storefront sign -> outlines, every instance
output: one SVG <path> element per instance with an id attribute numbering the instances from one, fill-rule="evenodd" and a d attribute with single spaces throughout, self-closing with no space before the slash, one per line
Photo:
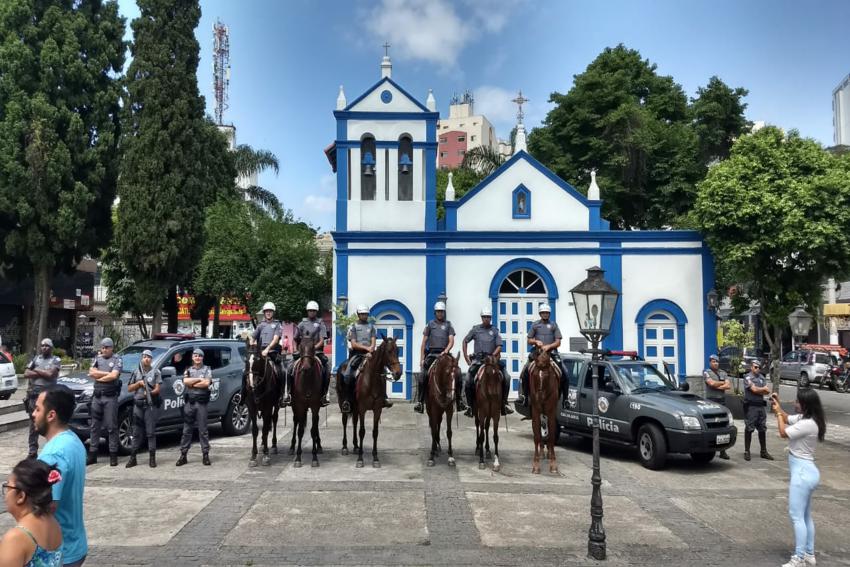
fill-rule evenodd
<path id="1" fill-rule="evenodd" d="M 236 298 L 226 297 L 222 297 L 220 303 L 219 320 L 223 322 L 228 321 L 248 321 L 251 319 L 246 307 L 240 304 Z M 191 313 L 195 305 L 195 300 L 194 296 L 188 294 L 184 296 L 178 295 L 178 320 L 187 321 L 192 319 Z M 214 317 L 214 307 L 209 310 L 209 320 L 212 321 Z"/>

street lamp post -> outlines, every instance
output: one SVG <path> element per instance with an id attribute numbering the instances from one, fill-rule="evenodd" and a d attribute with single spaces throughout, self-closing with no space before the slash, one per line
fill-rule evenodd
<path id="1" fill-rule="evenodd" d="M 338 298 L 337 302 L 343 314 L 347 315 L 348 301 L 348 299 L 346 295 L 339 295 Z"/>
<path id="2" fill-rule="evenodd" d="M 792 313 L 788 317 L 789 324 L 792 332 L 792 336 L 798 337 L 799 341 L 797 342 L 802 342 L 802 338 L 808 336 L 813 321 L 813 317 L 807 313 L 802 305 L 798 305 Z M 794 350 L 795 346 L 792 339 L 792 350 Z"/>
<path id="3" fill-rule="evenodd" d="M 620 293 L 603 278 L 604 270 L 598 267 L 587 269 L 588 277 L 571 290 L 573 300 L 581 334 L 590 342 L 592 347 L 589 351 L 592 355 L 593 413 L 593 458 L 591 512 L 591 524 L 588 534 L 588 557 L 597 560 L 606 560 L 606 536 L 603 524 L 603 503 L 601 493 L 601 479 L 599 457 L 600 450 L 599 443 L 598 390 L 599 375 L 597 362 L 601 359 L 602 351 L 598 348 L 602 339 L 610 333 L 611 325 Z"/>

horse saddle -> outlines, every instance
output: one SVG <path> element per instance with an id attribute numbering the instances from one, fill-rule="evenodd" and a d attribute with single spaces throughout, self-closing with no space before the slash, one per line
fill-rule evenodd
<path id="1" fill-rule="evenodd" d="M 550 363 L 554 370 L 557 378 L 561 379 L 560 378 L 562 374 L 562 370 L 559 364 L 554 360 L 550 360 Z M 536 368 L 537 364 L 537 360 L 534 360 L 529 363 L 528 368 L 529 373 Z"/>

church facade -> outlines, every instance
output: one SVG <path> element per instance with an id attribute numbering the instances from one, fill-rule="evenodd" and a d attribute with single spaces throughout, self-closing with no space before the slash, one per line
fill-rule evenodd
<path id="1" fill-rule="evenodd" d="M 593 180 L 587 197 L 545 167 L 525 150 L 525 132 L 520 121 L 515 153 L 508 161 L 457 201 L 448 188 L 442 218 L 438 218 L 436 179 L 439 115 L 431 92 L 423 105 L 392 79 L 389 57 L 384 57 L 381 80 L 348 104 L 341 87 L 336 109 L 336 141 L 325 151 L 337 175 L 336 224 L 334 235 L 334 298 L 347 297 L 350 312 L 359 304 L 367 304 L 380 331 L 397 338 L 406 379 L 387 385 L 392 398 L 411 399 L 414 372 L 419 372 L 421 335 L 437 300 L 446 299 L 448 317 L 457 332 L 455 353 L 468 330 L 480 321 L 480 308 L 490 306 L 503 340 L 502 354 L 512 378 L 511 397 L 517 394 L 519 373 L 527 356 L 526 334 L 540 303 L 547 302 L 563 334 L 562 353 L 582 343 L 569 291 L 586 277 L 586 269 L 597 265 L 605 270 L 605 278 L 622 293 L 605 348 L 636 350 L 650 362 L 667 362 L 679 378 L 700 373 L 716 348 L 715 315 L 708 309 L 707 294 L 714 285 L 713 259 L 699 233 L 690 231 L 613 231 L 601 216 L 600 190 Z M 336 330 L 333 361 L 335 367 L 348 355 L 342 329 Z"/>

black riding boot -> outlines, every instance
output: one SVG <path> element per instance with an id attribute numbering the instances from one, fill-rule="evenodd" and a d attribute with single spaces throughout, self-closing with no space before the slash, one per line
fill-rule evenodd
<path id="1" fill-rule="evenodd" d="M 325 374 L 323 372 L 322 392 L 321 403 L 321 407 L 327 407 L 330 403 L 328 396 L 329 385 L 330 379 L 329 381 L 329 376 L 325 378 Z"/>
<path id="2" fill-rule="evenodd" d="M 767 450 L 766 445 L 766 431 L 759 431 L 758 436 L 760 447 L 760 458 L 767 460 L 774 460 L 774 459 Z"/>
<path id="3" fill-rule="evenodd" d="M 475 381 L 474 377 L 469 378 L 464 390 L 466 397 L 468 408 L 464 414 L 467 417 L 474 417 L 475 391 Z"/>
<path id="4" fill-rule="evenodd" d="M 149 450 L 149 467 L 151 468 L 155 468 L 157 467 L 156 458 L 156 452 L 155 450 L 151 450 L 150 452 Z"/>
<path id="5" fill-rule="evenodd" d="M 528 378 L 527 369 L 523 369 L 521 376 L 521 393 L 518 398 L 517 402 L 524 407 L 528 407 L 529 403 L 528 396 Z"/>
<path id="6" fill-rule="evenodd" d="M 563 375 L 561 381 L 562 409 L 567 410 L 569 407 L 568 397 L 569 389 L 569 384 L 566 378 L 566 375 Z"/>
<path id="7" fill-rule="evenodd" d="M 288 372 L 286 379 L 286 388 L 281 405 L 283 407 L 291 405 L 291 394 L 293 387 L 294 377 L 292 372 Z"/>
<path id="8" fill-rule="evenodd" d="M 751 458 L 750 453 L 750 449 L 752 438 L 752 431 L 745 430 L 745 448 L 744 459 L 749 462 Z"/>
<path id="9" fill-rule="evenodd" d="M 502 408 L 501 415 L 508 415 L 514 413 L 514 410 L 510 407 L 508 403 L 509 386 L 509 382 L 503 375 L 502 386 Z"/>
<path id="10" fill-rule="evenodd" d="M 384 389 L 383 398 L 383 409 L 390 408 L 393 406 L 393 403 L 388 400 L 388 396 L 386 392 L 386 389 Z"/>
<path id="11" fill-rule="evenodd" d="M 464 403 L 462 394 L 463 390 L 463 380 L 461 375 L 455 377 L 455 389 L 456 407 L 456 411 L 462 412 L 468 409 L 467 405 Z"/>
<path id="12" fill-rule="evenodd" d="M 417 393 L 416 391 L 417 402 L 414 407 L 414 411 L 421 414 L 424 413 L 424 404 L 425 390 L 425 386 L 424 382 L 419 382 L 417 385 Z"/>

